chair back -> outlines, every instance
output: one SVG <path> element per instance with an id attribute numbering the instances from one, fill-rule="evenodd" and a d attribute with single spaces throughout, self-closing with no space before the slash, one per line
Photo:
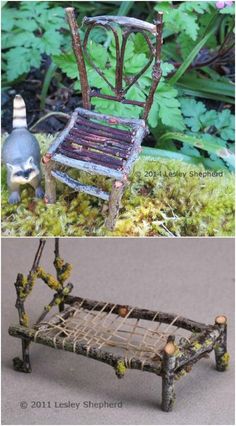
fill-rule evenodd
<path id="1" fill-rule="evenodd" d="M 81 85 L 83 103 L 83 107 L 87 109 L 91 109 L 91 98 L 96 97 L 106 99 L 115 102 L 137 106 L 142 109 L 142 117 L 145 121 L 152 106 L 154 94 L 161 77 L 161 63 L 160 59 L 162 40 L 162 13 L 157 13 L 156 21 L 152 24 L 134 18 L 109 16 L 85 17 L 82 24 L 86 27 L 83 43 L 79 35 L 79 29 L 75 17 L 73 8 L 67 8 L 66 11 L 71 31 L 74 51 L 77 61 Z M 98 67 L 91 56 L 88 49 L 88 43 L 91 32 L 95 27 L 101 27 L 111 32 L 114 35 L 116 60 L 114 84 L 110 82 L 103 70 Z M 128 39 L 132 33 L 134 34 L 141 33 L 146 41 L 148 52 L 148 58 L 146 63 L 134 76 L 124 79 L 124 69 L 125 55 Z M 152 64 L 152 80 L 149 91 L 145 101 L 129 99 L 127 95 L 130 88 L 137 83 Z M 104 94 L 98 89 L 91 89 L 88 82 L 87 72 L 85 62 L 85 58 L 90 65 L 100 76 L 106 83 L 112 94 Z"/>

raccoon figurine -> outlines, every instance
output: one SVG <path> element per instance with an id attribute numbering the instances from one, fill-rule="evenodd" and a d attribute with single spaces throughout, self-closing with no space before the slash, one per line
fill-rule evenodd
<path id="1" fill-rule="evenodd" d="M 40 150 L 38 142 L 34 136 L 27 130 L 26 111 L 25 103 L 21 95 L 16 95 L 14 99 L 13 108 L 13 129 L 11 133 L 4 142 L 2 152 L 2 158 L 7 167 L 7 182 L 10 195 L 8 200 L 10 204 L 14 204 L 20 202 L 20 186 L 29 183 L 35 190 L 35 196 L 38 198 L 43 198 L 44 194 L 43 190 L 40 184 L 41 183 L 40 154 Z"/>

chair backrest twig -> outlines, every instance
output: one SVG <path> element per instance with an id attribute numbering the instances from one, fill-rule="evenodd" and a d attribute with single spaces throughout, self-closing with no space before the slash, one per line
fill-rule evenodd
<path id="1" fill-rule="evenodd" d="M 91 109 L 91 97 L 97 97 L 113 101 L 136 106 L 141 107 L 143 111 L 142 118 L 146 121 L 153 102 L 154 95 L 161 77 L 161 62 L 160 58 L 162 41 L 162 37 L 163 17 L 161 12 L 157 14 L 154 24 L 133 18 L 108 16 L 100 16 L 88 18 L 84 18 L 83 23 L 86 27 L 83 43 L 81 40 L 73 8 L 67 8 L 66 11 L 71 31 L 73 47 L 77 62 L 80 79 L 82 93 L 83 107 L 87 109 Z M 109 81 L 103 71 L 96 65 L 88 51 L 88 42 L 91 31 L 96 27 L 101 27 L 112 32 L 114 37 L 116 57 L 115 80 L 114 85 Z M 146 42 L 149 53 L 149 57 L 145 65 L 140 69 L 136 75 L 128 79 L 124 86 L 124 71 L 125 53 L 128 39 L 132 33 L 136 34 L 141 32 Z M 152 80 L 149 91 L 145 101 L 127 99 L 127 94 L 130 88 L 135 84 L 152 64 Z M 85 58 L 90 65 L 100 76 L 111 90 L 112 94 L 104 94 L 99 90 L 90 88 L 86 69 Z M 121 30 L 121 38 L 119 37 L 118 26 Z M 155 36 L 155 44 L 152 40 L 152 36 Z"/>

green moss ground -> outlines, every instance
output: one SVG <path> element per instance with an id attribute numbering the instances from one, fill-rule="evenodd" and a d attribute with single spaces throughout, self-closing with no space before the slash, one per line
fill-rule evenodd
<path id="1" fill-rule="evenodd" d="M 35 200 L 33 191 L 30 186 L 22 189 L 22 203 L 12 206 L 8 204 L 8 194 L 6 182 L 6 167 L 2 166 L 2 236 L 89 236 L 230 236 L 234 235 L 234 175 L 224 171 L 223 176 L 211 177 L 200 177 L 198 172 L 205 172 L 204 168 L 190 165 L 180 161 L 163 159 L 156 161 L 146 157 L 141 157 L 136 164 L 131 177 L 131 184 L 127 189 L 122 200 L 122 206 L 115 230 L 111 232 L 106 230 L 104 226 L 104 218 L 107 213 L 107 203 L 89 195 L 75 192 L 62 184 L 58 184 L 57 190 L 58 194 L 56 205 L 45 205 L 44 200 Z M 110 182 L 103 177 L 91 176 L 82 172 L 73 171 L 71 175 L 80 178 L 83 182 L 95 184 L 106 190 L 110 189 Z M 47 146 L 52 142 L 52 136 L 36 135 L 40 143 L 42 153 L 46 152 Z M 175 171 L 180 176 L 168 176 Z M 191 177 L 192 172 L 197 172 L 197 176 Z"/>

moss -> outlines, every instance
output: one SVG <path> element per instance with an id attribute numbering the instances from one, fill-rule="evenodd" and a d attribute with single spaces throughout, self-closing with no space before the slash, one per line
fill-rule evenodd
<path id="1" fill-rule="evenodd" d="M 19 296 L 21 300 L 22 298 L 23 302 L 26 298 L 28 294 L 24 289 L 20 288 L 19 291 Z"/>
<path id="2" fill-rule="evenodd" d="M 64 270 L 61 272 L 60 272 L 58 276 L 60 281 L 61 282 L 63 283 L 70 277 L 72 269 L 72 265 L 68 263 L 67 262 L 64 266 Z"/>
<path id="3" fill-rule="evenodd" d="M 218 349 L 219 351 L 220 345 L 219 343 L 218 343 L 216 343 L 213 348 L 213 349 L 217 351 Z"/>
<path id="4" fill-rule="evenodd" d="M 181 352 L 178 346 L 176 346 L 176 351 L 175 349 L 174 355 L 176 358 L 181 355 Z"/>
<path id="5" fill-rule="evenodd" d="M 27 313 L 23 313 L 21 317 L 21 321 L 20 321 L 23 326 L 25 327 L 29 327 L 29 315 L 28 317 Z"/>
<path id="6" fill-rule="evenodd" d="M 58 235 L 65 236 L 165 236 L 234 236 L 234 176 L 228 172 L 224 171 L 223 176 L 213 177 L 205 177 L 198 175 L 206 170 L 201 166 L 193 166 L 177 160 L 162 159 L 153 161 L 149 158 L 140 157 L 130 178 L 130 185 L 125 192 L 119 217 L 115 230 L 111 232 L 104 227 L 104 220 L 107 213 L 107 203 L 95 197 L 73 191 L 71 188 L 59 183 L 57 187 L 57 202 L 53 205 L 45 205 L 44 200 L 34 200 L 34 190 L 30 187 L 26 187 L 21 190 L 22 200 L 20 205 L 8 205 L 8 194 L 6 182 L 6 167 L 2 166 L 2 236 L 54 236 Z M 79 179 L 86 184 L 97 185 L 107 192 L 111 187 L 111 180 L 101 176 L 93 176 L 73 169 L 71 176 Z M 52 136 L 36 135 L 40 143 L 43 155 L 53 138 Z M 195 171 L 197 175 L 191 176 Z"/>
<path id="7" fill-rule="evenodd" d="M 175 373 L 174 379 L 177 381 L 181 378 L 186 376 L 187 375 L 187 371 L 185 369 L 181 369 L 179 372 Z"/>
<path id="8" fill-rule="evenodd" d="M 115 370 L 116 370 L 116 374 L 118 378 L 122 378 L 124 375 L 127 369 L 125 365 L 125 362 L 123 360 L 119 360 L 117 363 Z"/>
<path id="9" fill-rule="evenodd" d="M 44 306 L 44 311 L 48 313 L 49 311 L 50 313 L 50 311 L 52 308 L 53 307 L 49 304 Z"/>
<path id="10" fill-rule="evenodd" d="M 64 283 L 70 276 L 72 269 L 72 265 L 68 263 L 65 263 L 65 262 L 62 258 L 58 257 L 56 257 L 54 261 L 54 265 L 56 269 L 58 277 L 59 280 L 61 284 L 65 284 Z"/>
<path id="11" fill-rule="evenodd" d="M 70 289 L 66 287 L 62 290 L 64 291 L 62 292 L 64 296 L 68 295 L 70 293 Z"/>
<path id="12" fill-rule="evenodd" d="M 225 369 L 228 368 L 230 359 L 230 355 L 227 351 L 220 359 L 220 366 L 223 368 L 221 369 Z"/>
<path id="13" fill-rule="evenodd" d="M 198 342 L 195 342 L 193 345 L 193 346 L 196 350 L 200 350 L 201 349 L 203 345 Z"/>
<path id="14" fill-rule="evenodd" d="M 46 273 L 42 267 L 38 267 L 36 271 L 37 273 L 38 278 L 40 278 L 52 289 L 56 291 L 61 290 L 61 285 L 54 276 L 48 273 Z"/>
<path id="15" fill-rule="evenodd" d="M 64 265 L 64 263 L 65 263 L 63 259 L 59 257 L 56 257 L 54 261 L 54 265 L 56 269 L 60 271 Z"/>
<path id="16" fill-rule="evenodd" d="M 205 345 L 209 346 L 212 345 L 213 345 L 213 343 L 212 339 L 209 339 L 205 340 Z"/>
<path id="17" fill-rule="evenodd" d="M 37 275 L 38 274 L 35 273 L 31 274 L 31 278 L 30 282 L 26 276 L 22 275 L 21 280 L 19 287 L 19 294 L 20 298 L 24 301 L 28 296 L 31 292 L 35 283 L 36 277 L 37 279 Z"/>

